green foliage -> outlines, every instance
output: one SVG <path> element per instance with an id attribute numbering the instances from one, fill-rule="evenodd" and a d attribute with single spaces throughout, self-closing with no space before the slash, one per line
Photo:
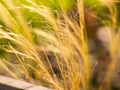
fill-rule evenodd
<path id="1" fill-rule="evenodd" d="M 107 7 L 100 2 L 100 0 L 85 0 L 85 5 L 92 10 L 95 15 L 97 15 L 98 19 L 99 19 L 102 20 L 100 19 L 105 20 L 103 19 L 107 20 L 108 19 L 110 14 Z"/>
<path id="2" fill-rule="evenodd" d="M 73 8 L 75 4 L 75 0 L 14 0 L 14 5 L 15 3 L 16 7 L 20 8 L 21 12 L 23 15 L 28 24 L 29 25 L 34 28 L 40 28 L 44 30 L 48 29 L 50 30 L 52 29 L 50 23 L 37 13 L 34 12 L 34 10 L 29 10 L 23 7 L 23 5 L 27 6 L 31 6 L 35 4 L 39 6 L 43 6 L 43 5 L 48 7 L 49 8 L 54 12 L 52 13 L 56 13 L 56 11 L 59 12 L 57 11 L 62 11 L 62 8 L 66 13 L 68 12 Z"/>
<path id="3" fill-rule="evenodd" d="M 55 10 L 61 10 L 63 8 L 63 9 L 67 11 L 71 9 L 72 9 L 72 8 L 75 3 L 75 1 L 73 0 L 32 0 L 38 4 L 47 6 L 52 9 Z M 62 7 L 62 8 L 61 8 L 61 7 Z"/>

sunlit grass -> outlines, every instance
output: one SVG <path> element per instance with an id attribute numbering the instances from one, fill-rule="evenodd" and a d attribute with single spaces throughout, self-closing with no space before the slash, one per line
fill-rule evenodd
<path id="1" fill-rule="evenodd" d="M 26 0 L 27 4 L 19 2 L 17 9 L 16 6 L 17 4 L 12 0 L 3 0 L 1 1 L 0 2 L 0 22 L 4 23 L 0 26 L 2 26 L 0 30 L 0 39 L 4 39 L 7 44 L 7 46 L 1 49 L 6 53 L 9 54 L 8 57 L 4 58 L 0 58 L 0 64 L 3 69 L 11 76 L 17 79 L 18 79 L 22 78 L 28 81 L 33 83 L 38 84 L 57 89 L 58 90 L 89 90 L 90 88 L 90 80 L 91 76 L 90 65 L 90 61 L 88 57 L 89 55 L 87 40 L 86 26 L 85 22 L 84 7 L 85 9 L 83 0 L 76 0 L 76 4 L 78 11 L 79 16 L 78 21 L 75 20 L 70 18 L 64 6 L 59 2 L 61 7 L 61 11 L 53 10 L 52 8 L 42 5 L 41 6 L 38 4 L 33 1 L 35 0 Z M 112 25 L 110 24 L 112 31 L 110 31 L 112 34 L 112 38 L 110 42 L 109 48 L 111 59 L 110 61 L 111 63 L 109 67 L 108 72 L 106 76 L 104 81 L 107 82 L 106 87 L 110 89 L 110 81 L 112 71 L 113 72 L 114 68 L 117 63 L 119 55 L 118 56 L 119 48 L 119 41 L 120 33 L 118 30 L 117 34 L 115 30 L 117 28 L 116 23 L 117 25 L 117 9 L 115 4 L 114 3 L 107 3 L 104 1 L 100 0 L 101 3 L 107 7 L 110 13 L 110 14 Z M 33 11 L 30 13 L 33 13 L 38 16 L 36 18 L 40 17 L 45 18 L 42 20 L 45 20 L 50 27 L 51 28 L 47 27 L 45 28 L 49 30 L 43 30 L 40 28 L 33 27 L 28 24 L 28 22 L 24 16 L 22 12 L 22 10 L 26 10 Z M 100 85 L 100 90 L 103 90 L 104 86 L 105 85 Z M 105 27 L 108 24 L 104 23 L 103 23 Z M 59 71 L 55 72 L 55 68 Z M 8 58 L 12 55 L 13 55 L 12 58 Z M 49 54 L 50 52 L 50 57 L 48 56 Z M 15 71 L 19 70 L 19 72 Z"/>

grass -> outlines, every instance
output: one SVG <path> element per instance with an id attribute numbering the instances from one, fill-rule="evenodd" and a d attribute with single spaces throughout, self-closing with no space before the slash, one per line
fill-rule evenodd
<path id="1" fill-rule="evenodd" d="M 88 41 L 85 20 L 84 9 L 85 9 L 83 0 L 76 0 L 76 8 L 77 6 L 79 16 L 78 21 L 73 17 L 68 15 L 68 11 L 66 11 L 66 8 L 62 2 L 59 2 L 60 10 L 55 10 L 49 6 L 49 7 L 44 5 L 40 5 L 33 0 L 27 0 L 23 3 L 19 1 L 9 0 L 0 0 L 0 21 L 1 25 L 0 32 L 0 40 L 7 44 L 0 49 L 1 54 L 5 54 L 0 58 L 0 67 L 4 69 L 6 74 L 14 78 L 19 79 L 23 79 L 30 82 L 59 90 L 90 90 L 90 80 L 92 76 L 90 67 L 89 52 L 87 41 Z M 119 60 L 119 42 L 120 32 L 115 30 L 120 28 L 117 25 L 117 19 L 118 15 L 116 3 L 120 2 L 118 1 L 114 2 L 111 0 L 111 2 L 99 0 L 100 4 L 104 6 L 103 11 L 105 7 L 110 14 L 107 20 L 105 20 L 100 17 L 98 17 L 105 28 L 107 26 L 111 27 L 112 38 L 109 45 L 109 50 L 111 58 L 109 68 L 102 84 L 98 88 L 99 90 L 103 90 L 106 88 L 110 90 L 111 86 L 110 84 L 113 71 Z M 86 0 L 85 3 L 87 2 L 88 4 L 91 3 Z M 96 10 L 95 13 L 100 14 Z M 40 19 L 42 21 L 36 21 Z M 33 26 L 37 24 L 39 26 Z M 28 14 L 28 16 L 24 15 Z"/>

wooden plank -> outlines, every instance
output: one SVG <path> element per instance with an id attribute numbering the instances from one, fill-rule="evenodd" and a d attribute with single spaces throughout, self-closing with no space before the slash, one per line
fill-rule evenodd
<path id="1" fill-rule="evenodd" d="M 0 90 L 53 90 L 45 87 L 34 85 L 30 83 L 19 80 L 18 80 L 8 77 L 0 75 Z"/>

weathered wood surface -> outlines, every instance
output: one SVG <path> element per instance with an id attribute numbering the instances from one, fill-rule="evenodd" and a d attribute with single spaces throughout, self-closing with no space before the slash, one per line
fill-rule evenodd
<path id="1" fill-rule="evenodd" d="M 34 85 L 30 83 L 18 80 L 8 77 L 0 75 L 0 90 L 53 90 L 45 87 L 39 86 Z"/>

